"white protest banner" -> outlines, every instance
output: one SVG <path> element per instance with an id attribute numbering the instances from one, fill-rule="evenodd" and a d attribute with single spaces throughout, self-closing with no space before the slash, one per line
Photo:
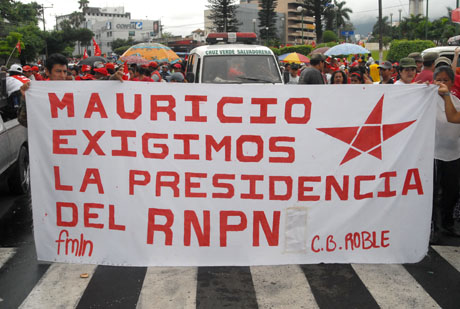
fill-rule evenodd
<path id="1" fill-rule="evenodd" d="M 48 261 L 144 266 L 165 265 L 246 265 L 320 263 L 407 263 L 420 261 L 427 252 L 430 228 L 435 117 L 435 101 L 440 99 L 434 86 L 393 86 L 365 85 L 331 86 L 211 85 L 93 81 L 89 82 L 35 82 L 27 93 L 34 227 L 38 259 Z"/>

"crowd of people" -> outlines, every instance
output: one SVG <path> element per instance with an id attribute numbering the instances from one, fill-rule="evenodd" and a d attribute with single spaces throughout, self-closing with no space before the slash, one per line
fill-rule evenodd
<path id="1" fill-rule="evenodd" d="M 367 60 L 363 57 L 353 57 L 350 65 L 344 59 L 328 58 L 321 54 L 311 55 L 309 67 L 296 64 L 286 64 L 283 68 L 284 84 L 391 84 L 432 83 L 438 85 L 438 93 L 442 99 L 437 101 L 436 130 L 435 134 L 433 219 L 431 241 L 435 243 L 441 232 L 460 238 L 460 231 L 454 220 L 455 207 L 460 199 L 460 70 L 457 66 L 460 50 L 459 46 L 452 61 L 445 57 L 440 57 L 435 53 L 427 53 L 422 56 L 418 53 L 411 53 L 397 63 L 386 62 L 378 63 L 369 56 Z M 69 67 L 67 58 L 58 54 L 52 54 L 47 60 L 41 73 L 37 66 L 21 66 L 15 63 L 7 70 L 9 74 L 6 82 L 9 105 L 0 111 L 3 117 L 17 118 L 20 123 L 27 127 L 27 110 L 25 100 L 25 92 L 29 88 L 30 80 L 123 80 L 154 82 L 186 82 L 183 64 L 170 65 L 166 63 L 160 64 L 153 61 L 144 66 L 123 64 L 118 66 L 112 63 L 94 63 L 92 67 L 87 65 Z"/>

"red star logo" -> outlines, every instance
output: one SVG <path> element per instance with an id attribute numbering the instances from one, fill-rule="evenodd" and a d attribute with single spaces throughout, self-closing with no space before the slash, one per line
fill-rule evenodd
<path id="1" fill-rule="evenodd" d="M 364 125 L 352 127 L 330 128 L 316 128 L 318 130 L 344 142 L 351 146 L 340 164 L 341 165 L 362 154 L 367 153 L 381 160 L 382 158 L 382 143 L 405 129 L 417 120 L 402 123 L 390 124 L 382 124 L 382 113 L 384 96 L 383 95 L 368 117 Z"/>

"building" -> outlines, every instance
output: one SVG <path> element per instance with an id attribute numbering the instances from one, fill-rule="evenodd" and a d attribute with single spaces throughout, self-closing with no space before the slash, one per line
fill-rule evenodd
<path id="1" fill-rule="evenodd" d="M 298 11 L 298 7 L 303 7 L 303 0 L 279 0 L 275 10 L 277 14 L 276 19 L 276 27 L 278 30 L 278 36 L 282 44 L 297 44 L 308 43 L 316 40 L 316 36 L 314 22 L 314 18 L 307 16 L 305 11 L 303 11 L 303 24 L 302 21 L 302 10 Z M 239 31 L 244 32 L 253 32 L 260 34 L 259 28 L 258 15 L 260 8 L 260 0 L 240 0 L 240 4 L 236 12 L 237 18 L 241 24 L 239 27 Z M 209 18 L 210 10 L 205 10 L 204 14 L 205 22 L 205 29 L 212 32 L 212 22 Z M 303 40 L 302 37 L 302 23 L 303 25 Z M 262 40 L 266 40 L 268 38 L 259 38 Z"/>
<path id="2" fill-rule="evenodd" d="M 84 14 L 85 20 L 81 26 L 90 30 L 95 33 L 95 39 L 103 54 L 108 54 L 112 53 L 112 42 L 117 39 L 126 39 L 131 38 L 135 41 L 140 42 L 148 42 L 154 39 L 161 37 L 161 29 L 160 21 L 156 20 L 135 19 L 131 19 L 131 14 L 124 11 L 124 7 L 109 7 L 103 8 L 89 7 Z M 70 14 L 56 17 L 56 26 L 58 30 L 61 22 L 70 18 Z M 77 45 L 73 54 L 83 54 L 83 47 Z M 93 47 L 91 46 L 89 50 L 93 50 Z"/>
<path id="3" fill-rule="evenodd" d="M 424 5 L 423 4 L 424 0 L 409 0 L 409 14 L 412 15 L 424 15 L 424 11 L 423 9 Z"/>

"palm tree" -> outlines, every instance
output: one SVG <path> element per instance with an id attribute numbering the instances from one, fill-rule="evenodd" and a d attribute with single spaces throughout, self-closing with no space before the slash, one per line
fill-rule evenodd
<path id="1" fill-rule="evenodd" d="M 390 36 L 391 32 L 391 27 L 389 23 L 388 16 L 383 16 L 382 19 L 382 34 L 385 36 Z M 374 24 L 372 32 L 374 37 L 378 37 L 378 35 L 380 32 L 380 27 L 379 22 L 377 17 L 377 22 Z"/>
<path id="2" fill-rule="evenodd" d="M 324 12 L 324 22 L 326 30 L 333 30 L 337 31 L 338 29 L 343 28 L 346 22 L 350 20 L 349 14 L 353 12 L 351 9 L 344 7 L 346 5 L 346 1 L 339 2 L 336 0 L 334 0 L 334 4 L 328 5 Z"/>
<path id="3" fill-rule="evenodd" d="M 89 0 L 78 0 L 79 5 L 79 9 L 81 9 L 83 14 L 83 16 L 86 12 L 88 8 L 89 2 Z"/>
<path id="4" fill-rule="evenodd" d="M 339 29 L 346 24 L 346 22 L 350 20 L 350 18 L 349 14 L 353 13 L 353 12 L 350 8 L 344 7 L 346 5 L 346 1 L 336 2 L 338 1 L 334 0 L 334 4 L 336 9 L 336 12 L 337 26 Z"/>

